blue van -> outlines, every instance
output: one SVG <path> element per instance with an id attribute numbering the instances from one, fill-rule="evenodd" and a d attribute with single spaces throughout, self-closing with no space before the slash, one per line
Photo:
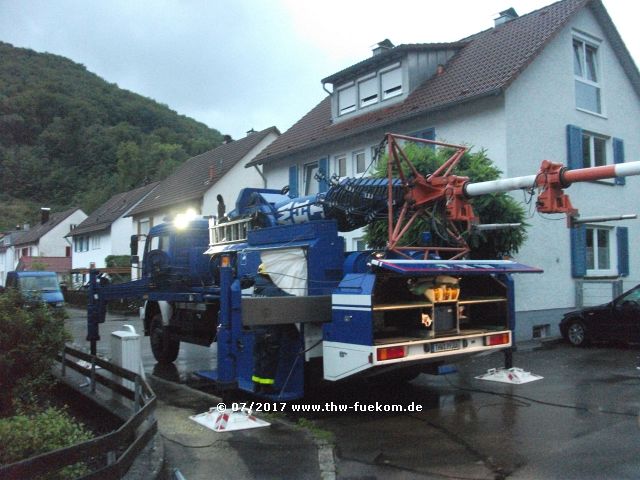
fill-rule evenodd
<path id="1" fill-rule="evenodd" d="M 64 304 L 64 298 L 55 272 L 39 271 L 12 271 L 7 273 L 6 288 L 15 288 L 21 292 L 24 298 L 28 301 L 38 298 L 50 306 L 61 308 Z"/>

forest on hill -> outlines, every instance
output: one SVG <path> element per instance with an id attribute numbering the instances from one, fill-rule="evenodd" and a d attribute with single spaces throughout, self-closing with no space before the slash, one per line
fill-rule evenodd
<path id="1" fill-rule="evenodd" d="M 22 223 L 34 223 L 40 206 L 50 207 L 55 211 L 78 205 L 88 214 L 114 194 L 140 186 L 144 183 L 163 179 L 185 160 L 220 145 L 223 139 L 220 132 L 172 110 L 167 106 L 109 83 L 79 64 L 60 56 L 19 48 L 0 41 L 0 232 Z"/>

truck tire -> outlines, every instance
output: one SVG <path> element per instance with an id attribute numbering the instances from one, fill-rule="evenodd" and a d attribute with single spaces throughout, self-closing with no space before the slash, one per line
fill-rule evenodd
<path id="1" fill-rule="evenodd" d="M 171 339 L 163 324 L 161 313 L 156 313 L 152 318 L 150 332 L 150 341 L 152 352 L 157 362 L 162 364 L 166 364 L 174 362 L 178 356 L 180 343 L 179 340 Z"/>

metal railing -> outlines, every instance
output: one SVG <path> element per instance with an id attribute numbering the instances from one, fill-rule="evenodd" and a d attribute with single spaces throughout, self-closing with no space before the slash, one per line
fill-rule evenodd
<path id="1" fill-rule="evenodd" d="M 95 394 L 97 382 L 133 402 L 133 415 L 118 429 L 112 432 L 79 444 L 46 453 L 11 464 L 0 466 L 0 478 L 12 479 L 35 478 L 90 459 L 99 465 L 91 472 L 78 478 L 85 480 L 118 479 L 124 476 L 138 455 L 145 447 L 157 431 L 157 422 L 155 418 L 156 396 L 144 378 L 138 374 L 122 368 L 84 352 L 66 346 L 64 350 L 58 357 L 62 367 L 62 375 L 66 375 L 66 369 L 70 368 L 89 378 L 91 392 Z M 132 391 L 113 379 L 95 371 L 98 366 L 117 377 L 131 381 L 135 385 Z M 66 357 L 72 357 L 86 362 L 85 366 Z"/>

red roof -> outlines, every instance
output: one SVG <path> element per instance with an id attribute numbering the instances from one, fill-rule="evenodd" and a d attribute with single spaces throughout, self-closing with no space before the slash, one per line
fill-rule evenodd
<path id="1" fill-rule="evenodd" d="M 71 257 L 40 257 L 24 256 L 20 258 L 17 269 L 19 271 L 32 271 L 37 270 L 52 271 L 58 273 L 69 273 L 72 267 L 72 261 Z"/>
<path id="2" fill-rule="evenodd" d="M 324 146 L 353 135 L 379 130 L 383 133 L 388 126 L 415 117 L 488 96 L 501 94 L 536 57 L 577 12 L 588 5 L 603 25 L 625 70 L 630 76 L 637 91 L 640 85 L 638 71 L 600 0 L 563 0 L 462 40 L 453 45 L 459 46 L 459 51 L 446 63 L 444 73 L 429 78 L 408 95 L 401 103 L 362 114 L 351 119 L 333 123 L 331 113 L 331 98 L 327 97 L 295 124 L 260 153 L 248 166 L 266 163 L 313 148 Z M 398 49 L 406 50 L 408 46 L 399 45 L 389 51 L 388 56 Z M 350 71 L 364 62 L 359 63 L 331 77 Z"/>

